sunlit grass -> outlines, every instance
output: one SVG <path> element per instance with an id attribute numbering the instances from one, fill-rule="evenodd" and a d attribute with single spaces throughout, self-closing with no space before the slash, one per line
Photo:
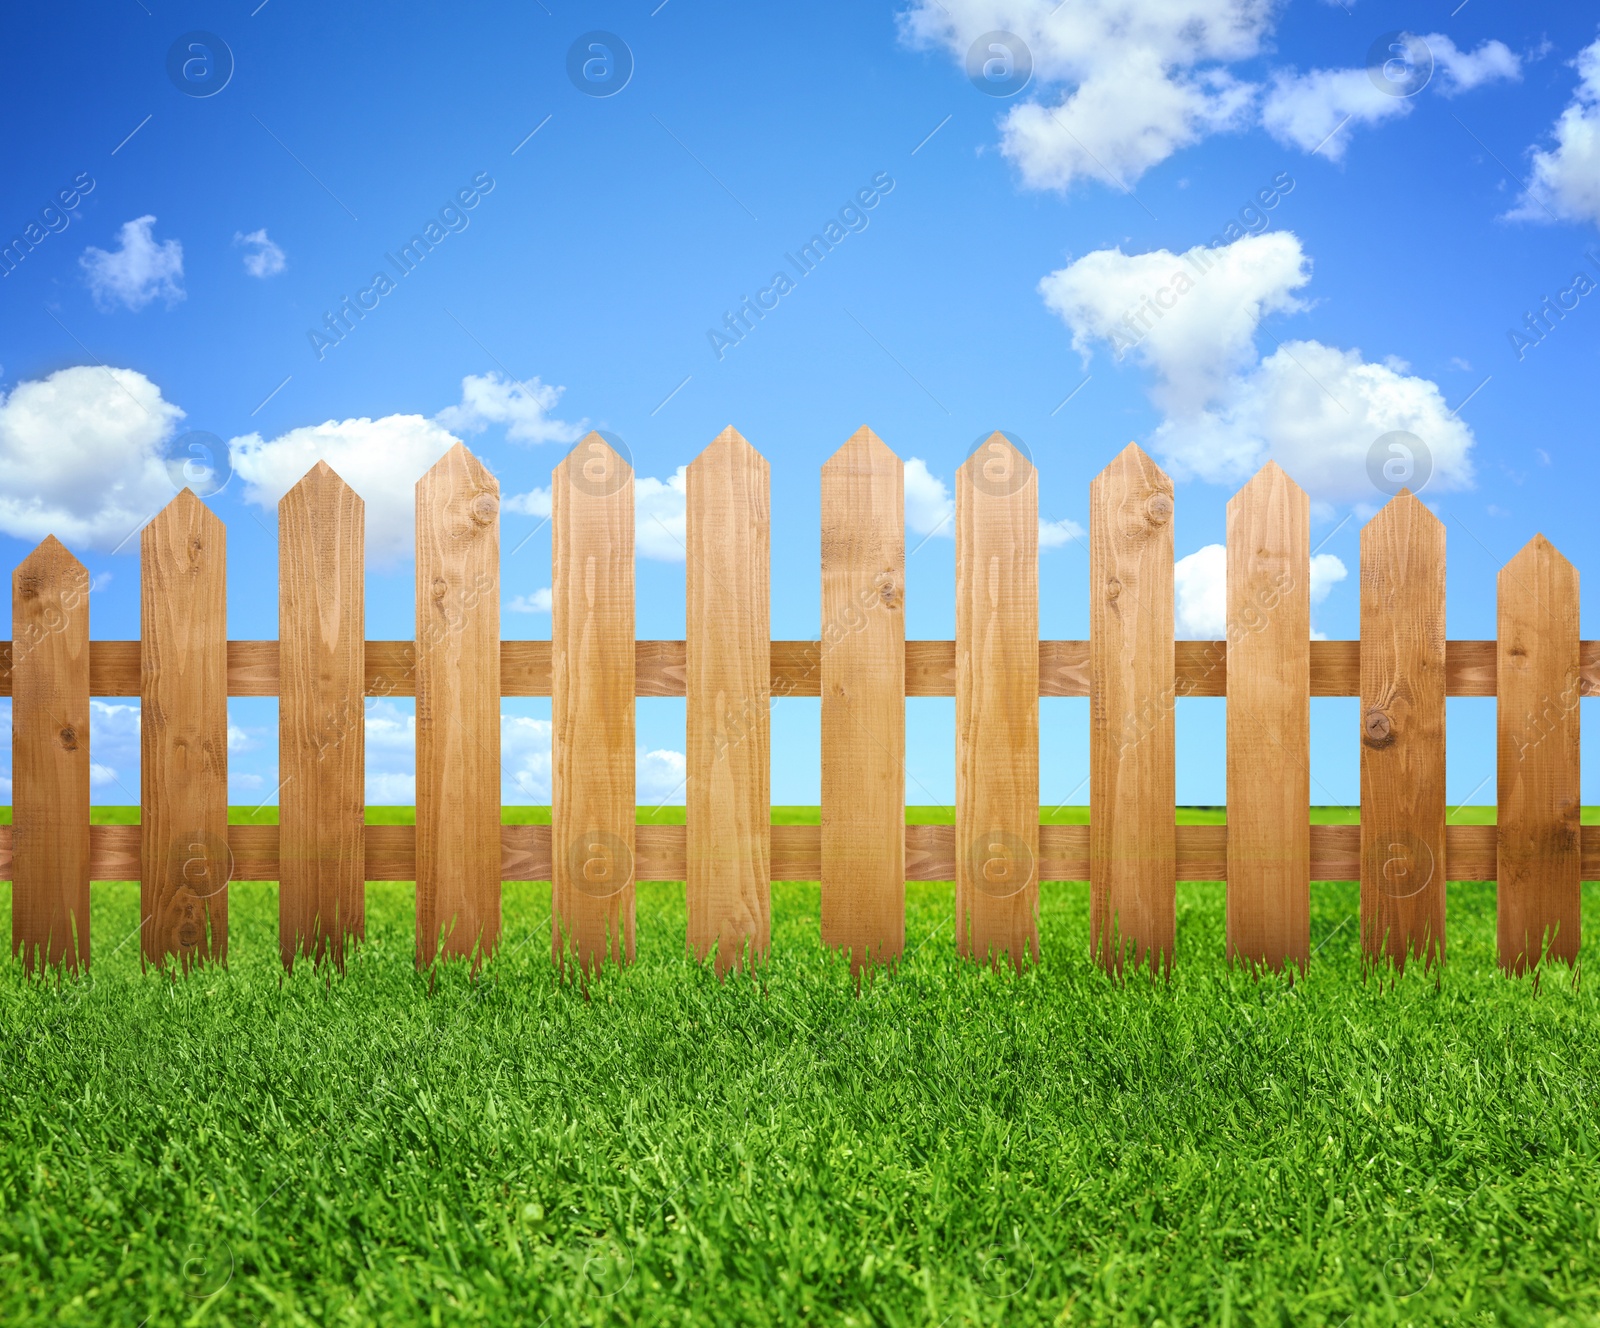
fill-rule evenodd
<path id="1" fill-rule="evenodd" d="M 857 993 L 845 966 L 819 946 L 815 884 L 773 886 L 773 955 L 758 978 L 720 982 L 685 956 L 682 886 L 638 887 L 638 962 L 582 988 L 559 981 L 549 959 L 549 887 L 507 884 L 502 951 L 475 981 L 461 968 L 416 974 L 410 885 L 370 885 L 367 938 L 344 977 L 278 966 L 275 886 L 236 882 L 230 889 L 230 966 L 175 980 L 139 967 L 137 884 L 94 887 L 92 976 L 59 982 L 0 977 L 0 1323 L 232 1324 L 377 1321 L 740 1324 L 1593 1322 L 1600 1318 L 1600 1009 L 1568 969 L 1511 982 L 1496 969 L 1494 887 L 1450 886 L 1448 963 L 1392 981 L 1362 974 L 1354 884 L 1313 888 L 1313 965 L 1305 981 L 1253 980 L 1223 964 L 1224 888 L 1203 882 L 1178 886 L 1177 962 L 1169 980 L 1113 984 L 1089 965 L 1087 887 L 1044 887 L 1041 966 L 1019 976 L 962 962 L 954 955 L 950 885 L 908 884 L 906 961 Z M 1600 891 L 1585 887 L 1585 928 L 1600 926 Z"/>

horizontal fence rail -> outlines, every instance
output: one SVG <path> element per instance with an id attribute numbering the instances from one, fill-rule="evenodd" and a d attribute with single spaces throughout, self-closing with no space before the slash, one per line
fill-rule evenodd
<path id="1" fill-rule="evenodd" d="M 954 881 L 956 952 L 992 964 L 1037 962 L 1040 883 L 1088 881 L 1091 955 L 1108 970 L 1173 963 L 1177 880 L 1225 881 L 1229 961 L 1274 970 L 1308 965 L 1311 881 L 1359 881 L 1362 952 L 1371 963 L 1445 958 L 1447 880 L 1497 882 L 1500 962 L 1509 973 L 1579 954 L 1580 881 L 1600 878 L 1600 829 L 1580 826 L 1579 698 L 1600 693 L 1600 642 L 1580 639 L 1577 571 L 1540 535 L 1499 571 L 1496 640 L 1445 640 L 1445 527 L 1404 489 L 1360 531 L 1360 640 L 1310 641 L 1310 521 L 1307 495 L 1270 461 L 1227 505 L 1226 639 L 1173 640 L 1173 483 L 1136 445 L 1128 445 L 1089 486 L 1089 641 L 1039 640 L 1038 477 L 1031 460 L 1001 433 L 984 441 L 955 473 L 955 640 L 906 641 L 903 463 L 865 428 L 822 466 L 822 626 L 817 640 L 770 640 L 772 510 L 768 462 L 728 428 L 686 469 L 686 634 L 682 642 L 635 639 L 633 471 L 598 433 L 581 440 L 551 474 L 551 640 L 500 639 L 500 491 L 494 476 L 459 443 L 416 483 L 416 634 L 410 642 L 365 639 L 364 501 L 321 461 L 279 503 L 279 641 L 228 640 L 223 523 L 187 489 L 141 531 L 141 629 L 138 641 L 90 640 L 87 572 L 52 536 L 13 572 L 13 640 L 0 644 L 0 693 L 13 699 L 14 826 L 0 828 L 0 878 L 12 880 L 12 949 L 28 967 L 89 965 L 89 881 L 139 880 L 143 961 L 184 967 L 227 960 L 229 882 L 278 881 L 281 960 L 336 963 L 364 933 L 366 881 L 415 882 L 417 965 L 448 955 L 483 962 L 500 943 L 502 881 L 551 882 L 553 960 L 585 971 L 634 958 L 636 882 L 684 882 L 687 952 L 726 973 L 770 953 L 772 880 L 818 880 L 821 939 L 861 967 L 894 963 L 903 952 L 906 881 Z M 227 825 L 227 698 L 280 697 L 280 825 Z M 1448 826 L 1444 798 L 1445 698 L 1497 698 L 1497 824 Z M 1175 701 L 1227 697 L 1227 825 L 1174 825 Z M 90 697 L 141 698 L 141 823 L 90 826 L 88 715 Z M 365 826 L 365 698 L 416 697 L 416 825 Z M 500 697 L 551 698 L 551 825 L 500 824 Z M 770 825 L 770 702 L 785 697 L 821 698 L 821 824 Z M 637 824 L 634 781 L 636 697 L 686 697 L 685 825 Z M 905 698 L 955 698 L 955 824 L 905 824 Z M 1360 823 L 1309 823 L 1310 699 L 1359 697 Z M 1089 822 L 1039 824 L 1042 697 L 1089 698 Z"/>

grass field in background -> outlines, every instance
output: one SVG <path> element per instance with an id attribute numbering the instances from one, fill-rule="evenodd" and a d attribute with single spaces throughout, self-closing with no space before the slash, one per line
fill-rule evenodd
<path id="1" fill-rule="evenodd" d="M 174 979 L 139 968 L 137 884 L 93 888 L 94 966 L 87 980 L 29 981 L 11 964 L 0 979 L 0 1323 L 316 1323 L 899 1324 L 1600 1322 L 1600 1012 L 1592 986 L 1557 966 L 1539 984 L 1498 974 L 1493 886 L 1451 885 L 1447 965 L 1392 981 L 1362 975 L 1352 883 L 1312 888 L 1313 964 L 1305 981 L 1251 980 L 1223 964 L 1223 887 L 1179 885 L 1176 962 L 1170 980 L 1112 983 L 1088 964 L 1088 888 L 1067 883 L 1042 890 L 1042 965 L 1017 976 L 956 960 L 949 884 L 908 884 L 906 961 L 857 993 L 845 966 L 818 945 L 815 884 L 773 886 L 773 955 L 758 979 L 718 980 L 685 957 L 682 886 L 638 887 L 638 962 L 579 989 L 551 969 L 548 886 L 507 884 L 502 951 L 475 981 L 460 966 L 416 974 L 410 885 L 368 886 L 368 937 L 343 977 L 277 965 L 275 886 L 236 882 L 230 889 L 230 967 Z M 1600 888 L 1584 887 L 1586 934 L 1600 936 Z M 774 820 L 815 820 L 815 809 L 775 809 Z M 373 809 L 372 821 L 409 819 L 411 809 Z M 10 886 L 0 884 L 0 924 L 9 923 Z"/>

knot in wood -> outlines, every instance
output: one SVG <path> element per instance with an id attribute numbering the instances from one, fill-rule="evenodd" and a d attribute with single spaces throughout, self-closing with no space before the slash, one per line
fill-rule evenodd
<path id="1" fill-rule="evenodd" d="M 1171 498 L 1164 493 L 1156 493 L 1149 498 L 1145 505 L 1148 518 L 1152 524 L 1161 525 L 1169 520 L 1173 511 L 1173 503 Z"/>
<path id="2" fill-rule="evenodd" d="M 66 751 L 77 751 L 77 742 L 75 730 L 71 725 L 62 728 L 59 735 L 61 744 Z"/>
<path id="3" fill-rule="evenodd" d="M 1392 722 L 1387 714 L 1378 708 L 1367 711 L 1363 721 L 1363 737 L 1370 745 L 1383 745 L 1390 741 L 1393 735 Z"/>
<path id="4" fill-rule="evenodd" d="M 499 500 L 493 493 L 481 493 L 471 502 L 470 509 L 472 518 L 478 525 L 489 525 L 494 519 L 499 509 Z"/>
<path id="5" fill-rule="evenodd" d="M 1122 587 L 1120 579 L 1113 577 L 1107 580 L 1106 585 L 1106 593 L 1108 601 L 1114 601 L 1119 597 Z"/>

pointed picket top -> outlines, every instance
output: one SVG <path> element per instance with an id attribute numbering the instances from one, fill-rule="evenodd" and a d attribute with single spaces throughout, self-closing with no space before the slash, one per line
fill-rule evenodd
<path id="1" fill-rule="evenodd" d="M 86 567 L 53 535 L 47 535 L 18 565 L 15 571 L 15 584 L 19 593 L 26 594 L 31 593 L 27 581 L 43 577 L 54 579 L 59 586 L 65 576 L 74 579 L 80 573 L 87 579 Z"/>
<path id="2" fill-rule="evenodd" d="M 617 452 L 598 431 L 592 431 L 575 445 L 554 468 L 552 474 L 553 481 L 558 478 L 585 493 L 604 497 L 621 489 L 632 476 L 631 459 Z"/>
<path id="3" fill-rule="evenodd" d="M 189 488 L 185 487 L 147 523 L 141 532 L 141 555 L 148 555 L 159 540 L 177 535 L 190 542 L 192 536 L 221 537 L 225 530 L 224 522 Z M 192 542 L 189 560 L 194 561 L 196 555 L 204 552 L 205 540 Z"/>
<path id="4" fill-rule="evenodd" d="M 279 507 L 280 512 L 291 497 L 296 496 L 313 508 L 318 510 L 345 494 L 353 496 L 358 504 L 364 505 L 364 500 L 326 461 L 319 459 L 280 500 Z"/>
<path id="5" fill-rule="evenodd" d="M 1114 539 L 1136 539 L 1169 523 L 1173 514 L 1173 481 L 1136 442 L 1131 442 L 1090 482 L 1090 510 L 1115 517 Z"/>
<path id="6" fill-rule="evenodd" d="M 1384 531 L 1401 521 L 1420 520 L 1427 529 L 1443 528 L 1443 522 L 1420 498 L 1407 487 L 1402 487 L 1362 528 L 1363 536 L 1368 529 Z"/>
<path id="7" fill-rule="evenodd" d="M 1037 475 L 1030 456 L 999 431 L 995 431 L 973 450 L 956 472 L 958 482 L 969 484 L 978 491 L 996 497 L 1008 497 L 1023 490 Z"/>
<path id="8" fill-rule="evenodd" d="M 442 532 L 454 540 L 497 526 L 500 501 L 498 480 L 463 443 L 457 442 L 415 484 L 417 532 L 419 539 L 427 532 Z"/>
<path id="9" fill-rule="evenodd" d="M 767 465 L 766 459 L 731 425 L 720 432 L 702 451 L 687 468 L 692 472 L 715 464 L 724 459 L 746 462 L 753 460 L 763 467 Z"/>
<path id="10" fill-rule="evenodd" d="M 825 473 L 832 469 L 870 465 L 875 462 L 891 462 L 897 466 L 902 464 L 901 459 L 873 431 L 869 426 L 862 425 L 825 462 L 822 468 Z"/>
<path id="11" fill-rule="evenodd" d="M 1230 514 L 1246 495 L 1264 494 L 1275 495 L 1280 494 L 1297 499 L 1305 494 L 1303 488 L 1273 460 L 1269 459 L 1229 500 L 1227 507 Z"/>
<path id="12" fill-rule="evenodd" d="M 1119 480 L 1131 487 L 1165 491 L 1170 497 L 1173 487 L 1171 479 L 1151 457 L 1135 442 L 1131 442 L 1113 458 L 1091 482 L 1091 495 L 1097 486 L 1103 486 Z"/>
<path id="13" fill-rule="evenodd" d="M 1575 572 L 1572 564 L 1541 532 L 1534 535 L 1502 568 L 1499 574 L 1502 578 L 1514 570 L 1548 564 L 1554 567 Z"/>

